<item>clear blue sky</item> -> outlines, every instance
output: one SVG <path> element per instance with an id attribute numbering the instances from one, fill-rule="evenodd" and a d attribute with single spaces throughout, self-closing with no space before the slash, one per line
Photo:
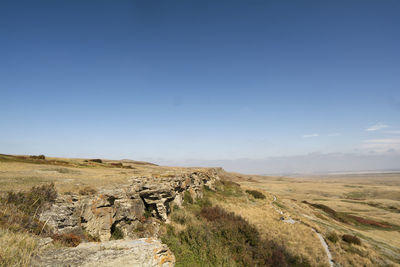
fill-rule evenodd
<path id="1" fill-rule="evenodd" d="M 126 158 L 157 161 L 259 159 L 315 153 L 400 153 L 400 1 L 394 1 L 179 1 L 13 1 L 0 1 L 0 153 L 31 154 L 78 157 Z"/>

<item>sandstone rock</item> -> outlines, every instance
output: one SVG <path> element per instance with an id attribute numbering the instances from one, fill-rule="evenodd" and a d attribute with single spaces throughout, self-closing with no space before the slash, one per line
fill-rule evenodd
<path id="1" fill-rule="evenodd" d="M 37 244 L 40 249 L 41 249 L 45 248 L 49 246 L 53 243 L 53 239 L 49 237 L 44 237 L 46 238 L 39 238 Z"/>
<path id="2" fill-rule="evenodd" d="M 87 267 L 136 266 L 146 267 L 159 266 L 167 267 L 175 265 L 175 258 L 166 245 L 155 239 L 143 238 L 129 241 L 125 240 L 110 241 L 99 243 L 84 243 L 74 248 L 64 248 L 49 250 L 44 252 L 34 259 L 32 266 L 83 266 Z"/>
<path id="3" fill-rule="evenodd" d="M 102 191 L 101 194 L 93 198 L 83 200 L 80 208 L 81 212 L 81 225 L 84 230 L 91 235 L 98 237 L 102 242 L 110 239 L 111 235 L 111 231 L 113 224 L 119 224 L 129 228 L 124 231 L 127 235 L 129 230 L 133 230 L 128 226 L 134 221 L 138 221 L 141 217 L 144 211 L 144 205 L 141 199 L 131 199 L 132 196 L 128 197 L 123 191 L 119 190 L 114 191 L 110 190 Z"/>
<path id="4" fill-rule="evenodd" d="M 63 234 L 64 233 L 68 233 L 80 230 L 79 229 L 79 218 L 76 214 L 76 208 L 78 203 L 78 199 L 74 196 L 58 196 L 55 202 L 50 209 L 46 210 L 40 215 L 39 219 L 52 228 L 54 232 Z"/>
<path id="5" fill-rule="evenodd" d="M 52 207 L 41 214 L 40 219 L 53 228 L 54 233 L 81 233 L 84 231 L 94 237 L 98 237 L 102 241 L 106 241 L 110 239 L 112 230 L 117 227 L 124 233 L 125 237 L 137 237 L 135 232 L 140 226 L 145 209 L 152 211 L 154 216 L 163 221 L 169 222 L 168 216 L 171 211 L 171 205 L 175 205 L 181 206 L 184 202 L 183 196 L 186 190 L 190 193 L 193 199 L 203 198 L 203 187 L 206 186 L 211 189 L 215 189 L 215 183 L 219 180 L 218 173 L 216 169 L 202 171 L 195 171 L 174 177 L 136 177 L 130 179 L 129 184 L 114 188 L 98 189 L 98 193 L 94 195 L 77 196 L 75 195 L 62 195 L 58 197 L 55 203 Z M 148 231 L 154 232 L 156 237 L 156 231 Z"/>

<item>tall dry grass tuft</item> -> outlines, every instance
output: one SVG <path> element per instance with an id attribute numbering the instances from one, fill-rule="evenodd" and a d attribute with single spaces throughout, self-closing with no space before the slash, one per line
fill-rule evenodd
<path id="1" fill-rule="evenodd" d="M 32 236 L 27 233 L 21 232 L 16 233 L 11 231 L 0 228 L 0 266 L 29 266 L 32 255 L 37 252 L 38 248 L 37 242 Z"/>
<path id="2" fill-rule="evenodd" d="M 17 192 L 17 193 L 9 191 L 6 196 L 0 199 L 0 228 L 6 229 L 13 232 L 24 231 L 38 235 L 43 234 L 50 234 L 44 223 L 38 220 L 38 216 L 42 210 L 49 206 L 50 203 L 54 202 L 57 194 L 53 183 L 37 187 L 32 187 L 29 191 L 21 192 Z"/>
<path id="3" fill-rule="evenodd" d="M 0 266 L 29 266 L 32 255 L 36 253 L 38 249 L 37 240 L 33 235 L 49 236 L 53 235 L 43 222 L 39 221 L 38 217 L 41 211 L 48 207 L 51 202 L 54 202 L 57 195 L 54 184 L 50 184 L 31 188 L 30 190 L 22 192 L 7 192 L 6 196 L 0 198 Z"/>

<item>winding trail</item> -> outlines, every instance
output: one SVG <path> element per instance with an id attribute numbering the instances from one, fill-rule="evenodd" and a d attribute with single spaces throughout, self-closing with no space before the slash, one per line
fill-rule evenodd
<path id="1" fill-rule="evenodd" d="M 311 228 L 313 232 L 315 232 L 319 238 L 322 245 L 327 255 L 329 261 L 330 267 L 333 267 L 334 265 L 333 258 L 332 260 L 332 255 L 329 249 L 328 245 L 322 235 L 319 233 L 313 228 Z"/>
<path id="2" fill-rule="evenodd" d="M 321 234 L 314 228 L 310 227 L 313 232 L 317 235 L 319 239 L 321 244 L 325 251 L 326 252 L 330 267 L 334 267 L 335 266 L 334 262 L 332 258 L 332 255 L 329 249 L 329 247 L 327 243 Z M 271 207 L 273 207 L 280 215 L 284 215 L 284 213 L 279 209 L 272 204 L 275 202 L 276 202 L 277 198 L 275 195 L 271 195 L 273 196 L 273 200 L 271 203 Z M 297 221 L 293 219 L 288 215 L 286 215 L 287 219 L 282 220 L 283 222 L 293 224 L 297 222 L 303 223 L 301 221 Z"/>

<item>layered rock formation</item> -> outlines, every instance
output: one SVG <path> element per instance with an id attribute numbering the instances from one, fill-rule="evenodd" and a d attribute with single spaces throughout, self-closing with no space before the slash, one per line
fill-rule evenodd
<path id="1" fill-rule="evenodd" d="M 167 267 L 174 266 L 175 262 L 175 258 L 166 245 L 156 240 L 147 238 L 132 240 L 122 240 L 108 241 L 100 243 L 83 243 L 74 248 L 61 248 L 44 252 L 33 261 L 32 266 L 74 266 L 97 267 L 132 266 L 144 266 L 148 267 L 157 266 Z"/>
<path id="2" fill-rule="evenodd" d="M 193 199 L 201 198 L 203 194 L 203 187 L 206 186 L 213 190 L 218 179 L 218 169 L 206 169 L 208 170 L 196 171 L 174 177 L 138 177 L 132 178 L 128 184 L 123 186 L 119 185 L 115 188 L 99 189 L 97 194 L 91 195 L 63 195 L 59 196 L 51 208 L 41 214 L 40 219 L 53 229 L 54 232 L 62 234 L 69 233 L 73 233 L 80 234 L 85 233 L 102 241 L 108 241 L 115 230 L 121 231 L 125 237 L 137 238 L 139 233 L 148 223 L 144 216 L 152 216 L 168 223 L 168 215 L 173 205 L 181 206 L 184 200 L 185 191 L 189 193 Z M 156 236 L 155 230 L 153 233 L 146 233 L 147 236 L 151 235 Z M 157 226 L 153 221 L 153 228 Z"/>

